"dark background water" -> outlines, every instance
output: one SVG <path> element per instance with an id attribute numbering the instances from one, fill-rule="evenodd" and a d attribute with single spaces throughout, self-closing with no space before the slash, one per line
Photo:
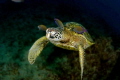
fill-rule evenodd
<path id="1" fill-rule="evenodd" d="M 113 41 L 112 44 L 116 50 L 120 47 L 119 40 L 120 42 L 120 0 L 114 0 L 116 1 L 110 0 L 63 0 L 65 1 L 59 0 L 25 0 L 24 2 L 18 3 L 13 2 L 9 0 L 0 0 L 0 37 L 1 35 L 0 42 L 0 48 L 1 54 L 0 52 L 1 57 L 0 58 L 1 62 L 0 62 L 2 71 L 0 72 L 2 75 L 0 75 L 1 79 L 1 80 L 5 80 L 9 79 L 10 80 L 10 78 L 14 74 L 5 73 L 8 71 L 9 73 L 9 71 L 14 68 L 9 68 L 8 66 L 14 63 L 13 67 L 21 74 L 23 74 L 21 73 L 27 74 L 31 68 L 35 68 L 34 66 L 30 67 L 31 66 L 27 66 L 27 72 L 23 72 L 26 71 L 25 65 L 30 65 L 27 61 L 27 54 L 30 47 L 36 39 L 46 34 L 42 31 L 38 31 L 37 26 L 40 24 L 44 24 L 48 26 L 48 27 L 55 26 L 54 22 L 54 18 L 57 18 L 64 22 L 68 22 L 72 21 L 81 23 L 82 24 L 86 27 L 93 38 L 94 40 L 100 37 L 100 36 L 111 37 Z M 114 80 L 115 77 L 120 75 L 119 68 L 120 67 L 119 62 L 119 58 L 114 69 L 111 73 L 111 75 L 113 79 Z M 45 50 L 44 52 L 48 54 L 52 53 L 52 48 L 56 48 L 53 45 L 49 44 L 51 47 Z M 19 80 L 28 80 L 23 77 L 28 77 L 33 74 L 30 74 L 29 72 L 29 76 L 25 75 L 20 76 L 24 78 L 21 79 L 21 78 L 17 76 Z M 18 79 L 16 78 L 11 78 L 11 80 L 13 80 Z M 6 78 L 3 78 L 3 75 L 7 75 L 6 76 Z M 43 65 L 45 61 L 45 59 L 41 64 Z M 37 72 L 33 70 L 30 72 L 36 72 L 37 75 Z M 119 77 L 115 79 L 118 80 L 120 79 Z M 20 66 L 18 69 L 15 68 L 19 66 Z M 42 59 L 37 62 L 40 63 L 38 62 L 43 60 Z M 36 77 L 32 80 L 37 79 Z M 46 59 L 48 56 L 44 58 Z M 14 72 L 16 75 L 17 73 Z M 49 53 L 46 52 L 50 51 L 49 52 Z M 22 66 L 19 65 L 23 65 L 24 66 Z M 110 76 L 109 78 L 107 79 L 111 78 Z M 45 55 L 44 53 L 43 56 Z"/>

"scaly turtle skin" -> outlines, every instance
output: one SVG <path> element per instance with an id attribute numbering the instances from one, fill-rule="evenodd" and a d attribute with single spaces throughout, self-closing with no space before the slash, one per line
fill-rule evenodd
<path id="1" fill-rule="evenodd" d="M 94 44 L 92 39 L 85 28 L 80 24 L 75 22 L 67 22 L 64 26 L 63 24 L 59 19 L 55 19 L 55 21 L 58 26 L 57 28 L 46 28 L 46 26 L 42 25 L 40 25 L 38 26 L 40 30 L 46 30 L 46 36 L 44 36 L 38 39 L 33 45 L 29 51 L 28 58 L 28 62 L 29 60 L 30 64 L 33 64 L 34 63 L 36 59 L 39 55 L 43 49 L 47 44 L 49 42 L 50 42 L 56 46 L 62 48 L 69 50 L 79 51 L 79 58 L 81 69 L 81 80 L 82 80 L 84 65 L 84 49 L 85 49 Z"/>

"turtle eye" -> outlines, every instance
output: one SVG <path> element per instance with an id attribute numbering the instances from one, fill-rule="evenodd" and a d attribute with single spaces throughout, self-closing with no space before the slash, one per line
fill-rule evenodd
<path id="1" fill-rule="evenodd" d="M 51 35 L 50 34 L 50 38 L 53 39 L 55 37 Z"/>

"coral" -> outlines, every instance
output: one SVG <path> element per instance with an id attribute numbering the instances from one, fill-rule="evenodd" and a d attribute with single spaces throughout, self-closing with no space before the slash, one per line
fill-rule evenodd
<path id="1" fill-rule="evenodd" d="M 115 64 L 118 57 L 118 53 L 120 53 L 120 50 L 114 50 L 113 46 L 111 44 L 112 41 L 111 38 L 102 37 L 96 40 L 95 41 L 95 45 L 92 46 L 88 48 L 85 52 L 86 52 L 85 55 L 86 53 L 85 60 L 85 66 L 84 71 L 83 80 L 106 80 L 108 76 L 109 76 L 111 72 L 114 67 Z M 61 73 L 60 75 L 60 79 L 63 80 L 80 80 L 80 67 L 78 57 L 78 52 L 68 52 L 71 54 L 67 54 L 67 57 L 63 57 L 60 62 L 59 58 L 57 61 L 56 59 L 57 63 L 59 60 L 59 65 Z M 62 61 L 63 60 L 65 61 Z"/>
<path id="2" fill-rule="evenodd" d="M 52 44 L 49 44 L 43 51 L 44 54 L 40 54 L 42 55 L 39 57 L 34 65 L 30 65 L 27 60 L 27 54 L 25 51 L 24 57 L 21 61 L 21 62 L 16 58 L 14 62 L 10 61 L 9 63 L 3 64 L 2 63 L 1 69 L 1 79 L 4 80 L 8 80 L 6 79 L 13 80 L 37 80 L 35 79 L 45 80 L 49 79 L 50 80 L 80 80 L 80 66 L 78 58 L 78 52 L 74 51 L 70 51 L 55 47 L 54 48 Z M 120 53 L 120 50 L 114 50 L 114 48 L 111 44 L 112 41 L 111 38 L 102 37 L 96 40 L 95 41 L 95 45 L 92 46 L 88 48 L 85 52 L 86 52 L 85 61 L 85 66 L 84 71 L 83 80 L 106 80 L 109 75 L 114 67 L 115 64 L 118 57 L 118 53 Z M 51 51 L 52 48 L 56 49 L 53 51 Z M 4 76 L 6 77 L 2 77 L 2 76 Z"/>

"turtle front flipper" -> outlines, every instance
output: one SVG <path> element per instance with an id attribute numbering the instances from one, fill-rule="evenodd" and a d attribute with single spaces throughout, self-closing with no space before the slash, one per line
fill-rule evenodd
<path id="1" fill-rule="evenodd" d="M 44 37 L 38 39 L 33 45 L 30 49 L 29 51 L 28 58 L 29 63 L 32 64 L 34 63 L 37 57 L 38 55 L 39 57 L 39 55 L 43 49 L 47 44 L 48 42 L 48 38 L 47 40 L 46 36 L 42 36 Z"/>
<path id="2" fill-rule="evenodd" d="M 44 25 L 38 25 L 39 30 L 41 30 L 46 31 L 47 29 L 48 28 Z"/>
<path id="3" fill-rule="evenodd" d="M 84 50 L 80 44 L 79 47 L 79 58 L 81 69 L 81 80 L 82 80 L 83 75 L 84 63 Z"/>
<path id="4" fill-rule="evenodd" d="M 62 22 L 63 21 L 61 21 L 58 19 L 54 19 L 56 24 L 59 25 L 57 26 L 64 30 L 64 26 Z"/>
<path id="5" fill-rule="evenodd" d="M 75 33 L 81 34 L 85 32 L 86 32 L 88 31 L 84 28 L 86 27 L 84 27 L 80 24 L 75 22 L 67 22 L 65 25 L 65 27 L 72 31 L 77 32 Z"/>

